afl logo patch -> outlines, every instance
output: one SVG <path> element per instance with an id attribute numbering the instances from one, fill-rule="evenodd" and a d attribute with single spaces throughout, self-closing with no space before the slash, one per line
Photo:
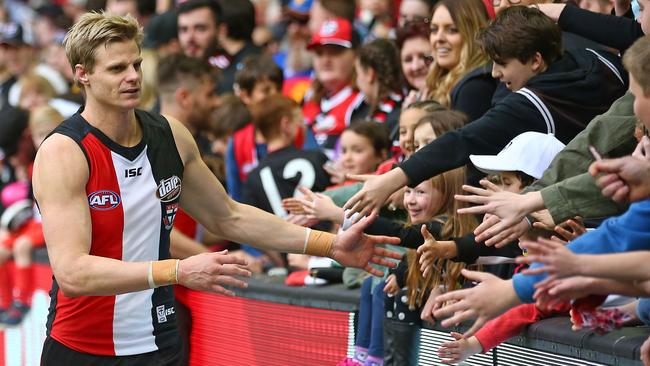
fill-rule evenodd
<path id="1" fill-rule="evenodd" d="M 160 183 L 157 188 L 156 196 L 163 202 L 170 202 L 176 199 L 180 196 L 181 190 L 181 179 L 175 175 L 171 177 L 160 181 Z"/>
<path id="2" fill-rule="evenodd" d="M 89 205 L 91 209 L 103 211 L 110 210 L 116 207 L 120 204 L 120 197 L 115 192 L 108 190 L 102 190 L 91 193 L 88 198 Z"/>

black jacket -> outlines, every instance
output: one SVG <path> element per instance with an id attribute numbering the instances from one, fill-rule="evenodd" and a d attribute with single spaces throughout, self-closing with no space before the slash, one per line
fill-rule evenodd
<path id="1" fill-rule="evenodd" d="M 491 108 L 492 98 L 499 83 L 500 82 L 491 76 L 492 67 L 492 63 L 488 64 L 477 68 L 467 74 L 460 80 L 456 84 L 452 89 L 450 94 L 451 100 L 451 109 L 460 111 L 467 115 L 470 122 L 481 117 L 487 111 Z"/>
<path id="2" fill-rule="evenodd" d="M 613 15 L 607 15 L 596 13 L 573 6 L 566 6 L 558 20 L 559 26 L 565 31 L 571 32 L 607 46 L 615 48 L 623 52 L 633 44 L 638 39 L 644 36 L 644 34 L 639 23 L 632 19 Z"/>
<path id="3" fill-rule="evenodd" d="M 512 139 L 523 132 L 534 131 L 545 133 L 552 133 L 561 141 L 566 144 L 587 125 L 593 117 L 606 111 L 614 101 L 622 95 L 627 88 L 627 79 L 619 58 L 606 52 L 589 50 L 567 50 L 561 59 L 551 64 L 545 72 L 530 79 L 524 88 L 509 94 L 498 102 L 480 118 L 460 129 L 446 133 L 416 153 L 400 165 L 409 179 L 409 185 L 415 186 L 426 179 L 469 163 L 469 154 L 495 155 Z"/>

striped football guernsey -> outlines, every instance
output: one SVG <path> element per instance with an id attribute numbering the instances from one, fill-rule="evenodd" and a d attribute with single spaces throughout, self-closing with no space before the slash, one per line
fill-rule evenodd
<path id="1" fill-rule="evenodd" d="M 136 116 L 142 128 L 143 136 L 140 144 L 128 148 L 119 145 L 91 125 L 78 113 L 66 120 L 53 132 L 65 135 L 75 140 L 86 156 L 89 170 L 89 179 L 86 185 L 86 192 L 92 225 L 90 254 L 130 262 L 170 259 L 169 238 L 180 197 L 183 163 L 176 148 L 170 125 L 163 117 L 136 110 Z M 69 298 L 61 292 L 54 277 L 51 293 L 51 303 L 47 324 L 47 334 L 70 349 L 97 355 L 132 355 L 150 352 L 170 346 L 179 341 L 174 304 L 174 294 L 171 286 L 112 296 L 85 296 Z"/>

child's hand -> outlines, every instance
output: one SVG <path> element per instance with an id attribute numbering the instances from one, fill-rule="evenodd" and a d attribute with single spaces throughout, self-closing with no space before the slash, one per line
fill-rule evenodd
<path id="1" fill-rule="evenodd" d="M 455 257 L 457 252 L 455 243 L 452 241 L 436 241 L 427 229 L 426 225 L 422 225 L 421 232 L 425 240 L 425 241 L 422 245 L 418 247 L 417 251 L 419 258 L 420 269 L 424 277 L 427 277 L 430 271 L 434 269 L 436 260 L 439 259 L 446 259 Z"/>
<path id="2" fill-rule="evenodd" d="M 300 202 L 297 198 L 291 197 L 290 198 L 286 198 L 282 200 L 282 207 L 291 215 L 305 215 L 305 213 L 302 202 Z"/>
<path id="3" fill-rule="evenodd" d="M 394 295 L 398 293 L 400 289 L 397 284 L 397 282 L 395 274 L 391 274 L 386 278 L 385 285 L 383 290 L 386 294 L 390 295 Z"/>
<path id="4" fill-rule="evenodd" d="M 528 249 L 529 255 L 525 257 L 518 257 L 516 262 L 531 264 L 537 262 L 545 264 L 540 267 L 524 270 L 522 273 L 530 275 L 535 275 L 543 273 L 548 273 L 550 277 L 558 278 L 567 277 L 579 274 L 577 270 L 580 257 L 569 250 L 563 244 L 553 240 L 539 238 L 537 242 L 527 241 L 521 243 L 521 247 Z"/>
<path id="5" fill-rule="evenodd" d="M 442 360 L 443 363 L 448 364 L 461 362 L 474 355 L 481 352 L 483 350 L 481 345 L 477 338 L 473 336 L 465 340 L 462 335 L 456 332 L 451 332 L 451 335 L 456 341 L 447 342 L 443 343 L 439 349 L 438 355 Z"/>
<path id="6" fill-rule="evenodd" d="M 407 109 L 410 105 L 418 101 L 419 100 L 419 96 L 417 91 L 415 90 L 411 90 L 404 99 L 402 106 L 402 110 L 403 110 Z"/>
<path id="7" fill-rule="evenodd" d="M 386 203 L 387 208 L 391 211 L 394 211 L 398 209 L 398 208 L 403 209 L 404 207 L 404 195 L 407 187 L 403 187 L 394 193 L 390 196 L 389 197 Z"/>
<path id="8" fill-rule="evenodd" d="M 329 162 L 323 165 L 323 169 L 330 175 L 330 180 L 332 184 L 339 184 L 344 183 L 347 179 L 345 172 L 336 164 L 331 162 Z"/>
<path id="9" fill-rule="evenodd" d="M 299 187 L 300 192 L 304 194 L 304 198 L 300 198 L 296 199 L 302 204 L 305 213 L 307 217 L 323 221 L 323 220 L 330 221 L 338 224 L 342 223 L 344 216 L 344 211 L 334 203 L 331 197 L 319 193 L 315 193 L 308 189 L 303 187 Z"/>
<path id="10" fill-rule="evenodd" d="M 576 217 L 575 219 L 570 219 L 558 225 L 553 230 L 558 234 L 568 242 L 569 242 L 575 239 L 586 232 L 586 229 L 580 217 Z"/>
<path id="11" fill-rule="evenodd" d="M 598 286 L 597 280 L 593 278 L 578 276 L 559 279 L 548 278 L 539 282 L 535 286 L 536 290 L 532 298 L 536 301 L 537 308 L 551 310 L 564 308 L 568 306 L 570 300 L 585 297 L 595 292 L 594 288 Z"/>
<path id="12" fill-rule="evenodd" d="M 421 315 L 421 320 L 428 322 L 432 325 L 435 325 L 436 320 L 433 315 L 433 312 L 439 308 L 440 304 L 436 303 L 435 299 L 441 294 L 441 290 L 438 288 L 432 288 L 427 299 L 427 300 L 422 308 Z"/>
<path id="13" fill-rule="evenodd" d="M 531 215 L 536 220 L 533 224 L 533 227 L 539 229 L 553 231 L 556 225 L 548 209 L 544 209 L 536 212 L 532 212 Z"/>
<path id="14" fill-rule="evenodd" d="M 305 227 L 311 227 L 319 223 L 319 220 L 315 218 L 305 215 L 298 215 L 290 214 L 284 219 L 288 222 L 297 225 Z"/>

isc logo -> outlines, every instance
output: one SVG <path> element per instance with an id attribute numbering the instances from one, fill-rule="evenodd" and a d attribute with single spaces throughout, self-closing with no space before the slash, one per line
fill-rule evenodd
<path id="1" fill-rule="evenodd" d="M 142 167 L 140 167 L 136 168 L 126 169 L 124 175 L 125 178 L 130 178 L 140 176 L 142 175 Z"/>
<path id="2" fill-rule="evenodd" d="M 115 192 L 107 190 L 102 190 L 91 193 L 88 197 L 89 206 L 93 209 L 98 210 L 110 210 L 116 207 L 120 204 L 120 198 Z"/>

